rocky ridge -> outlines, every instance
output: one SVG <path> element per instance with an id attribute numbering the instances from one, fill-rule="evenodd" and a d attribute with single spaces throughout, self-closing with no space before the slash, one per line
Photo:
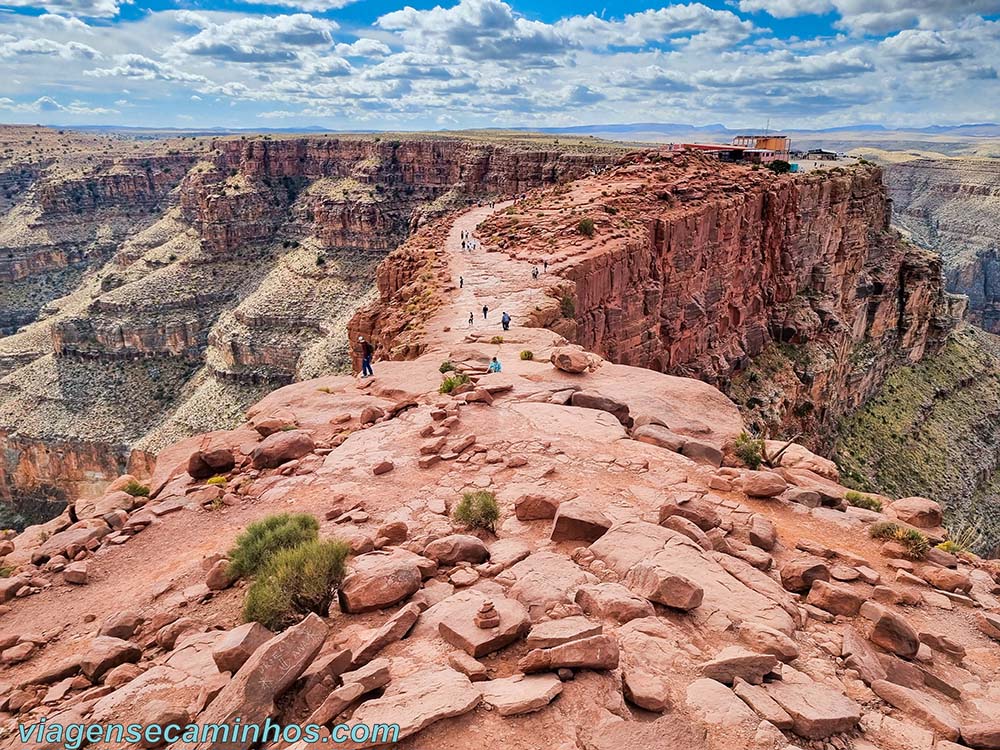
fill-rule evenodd
<path id="1" fill-rule="evenodd" d="M 999 270 L 1000 235 L 995 217 L 1000 209 L 1000 159 L 960 157 L 948 159 L 916 159 L 889 164 L 885 168 L 886 183 L 894 205 L 894 221 L 915 243 L 942 255 L 949 290 L 966 295 L 969 299 L 969 321 L 993 333 L 1000 333 L 1000 278 Z"/>
<path id="2" fill-rule="evenodd" d="M 588 750 L 669 742 L 689 749 L 941 750 L 996 748 L 1000 734 L 1000 569 L 974 556 L 930 549 L 910 559 L 898 542 L 872 539 L 873 524 L 890 521 L 937 542 L 945 536 L 940 505 L 926 498 L 881 498 L 883 511 L 852 507 L 833 463 L 795 444 L 759 471 L 740 464 L 731 448 L 746 424 L 736 405 L 710 384 L 604 360 L 544 328 L 518 325 L 500 334 L 495 299 L 507 300 L 518 323 L 548 299 L 548 281 L 530 281 L 531 264 L 484 249 L 463 254 L 457 241 L 490 213 L 476 208 L 445 227 L 440 269 L 464 277 L 426 318 L 419 357 L 377 361 L 374 379 L 331 376 L 282 387 L 250 409 L 241 427 L 188 439 L 160 452 L 146 498 L 122 492 L 130 477 L 121 477 L 96 501 L 1 544 L 10 574 L 0 587 L 0 657 L 5 667 L 0 715 L 8 732 L 18 722 L 108 721 L 128 715 L 156 724 L 275 718 L 284 723 L 311 720 L 323 726 L 398 723 L 400 747 L 466 748 L 471 737 L 517 750 L 545 746 Z M 321 536 L 346 540 L 353 551 L 334 605 L 276 634 L 237 619 L 247 584 L 225 575 L 231 542 L 249 522 L 289 508 L 321 518 Z M 493 491 L 501 514 L 493 532 L 465 528 L 451 517 L 456 502 L 469 490 Z M 442 395 L 442 359 L 470 380 Z M 467 309 L 486 302 L 495 316 L 462 328 Z M 492 355 L 503 360 L 503 374 L 483 374 Z"/>
<path id="3" fill-rule="evenodd" d="M 17 151 L 0 168 L 7 175 L 9 207 L 0 219 L 0 276 L 11 314 L 0 349 L 0 497 L 22 509 L 61 507 L 66 498 L 91 497 L 122 470 L 144 474 L 157 451 L 180 437 L 235 423 L 248 405 L 275 386 L 347 367 L 348 360 L 344 324 L 369 291 L 377 260 L 435 215 L 479 197 L 508 194 L 578 176 L 617 157 L 617 149 L 516 139 L 497 144 L 474 139 L 429 137 L 262 138 L 199 139 L 133 144 L 116 157 L 95 146 L 93 155 Z M 58 145 L 64 136 L 37 129 Z"/>

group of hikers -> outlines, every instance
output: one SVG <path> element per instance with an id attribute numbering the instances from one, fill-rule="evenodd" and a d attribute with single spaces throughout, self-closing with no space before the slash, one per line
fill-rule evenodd
<path id="1" fill-rule="evenodd" d="M 363 336 L 359 336 L 357 350 L 362 362 L 361 378 L 373 377 L 372 361 L 374 354 L 374 349 L 371 343 Z M 462 251 L 475 249 L 479 247 L 479 242 L 473 238 L 471 230 L 462 229 L 460 233 Z M 501 326 L 504 331 L 509 331 L 512 319 L 508 311 L 503 311 L 500 317 Z M 501 372 L 501 363 L 494 355 L 488 367 L 488 372 L 492 373 Z M 540 272 L 538 265 L 532 267 L 531 275 L 533 279 L 538 280 Z M 482 311 L 484 321 L 488 321 L 489 307 L 483 304 Z M 470 311 L 467 324 L 470 328 L 474 325 L 475 319 L 474 313 Z M 459 288 L 464 290 L 464 276 L 460 275 L 458 279 Z M 542 272 L 548 272 L 548 260 L 543 260 Z M 495 207 L 495 202 L 489 202 L 489 208 Z M 522 200 L 526 197 L 522 195 Z M 484 205 L 480 202 L 480 206 Z"/>

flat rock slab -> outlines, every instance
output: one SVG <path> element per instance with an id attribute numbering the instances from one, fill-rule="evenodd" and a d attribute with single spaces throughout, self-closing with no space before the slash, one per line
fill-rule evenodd
<path id="1" fill-rule="evenodd" d="M 758 654 L 738 646 L 732 646 L 722 650 L 716 658 L 703 664 L 700 669 L 702 676 L 730 685 L 739 680 L 754 684 L 758 684 L 763 681 L 763 677 L 774 669 L 778 663 L 778 659 L 770 654 Z"/>
<path id="2" fill-rule="evenodd" d="M 515 675 L 511 677 L 475 683 L 485 703 L 496 708 L 499 714 L 503 716 L 523 714 L 539 710 L 549 704 L 562 690 L 562 683 L 555 674 L 538 674 L 534 675 Z"/>
<path id="3" fill-rule="evenodd" d="M 531 627 L 527 609 L 517 601 L 501 597 L 493 597 L 491 600 L 500 618 L 500 623 L 497 627 L 485 629 L 478 627 L 474 621 L 483 599 L 473 598 L 451 611 L 446 619 L 442 619 L 438 626 L 441 637 L 451 645 L 463 650 L 471 656 L 478 658 L 503 648 L 524 637 Z"/>
<path id="4" fill-rule="evenodd" d="M 366 702 L 356 709 L 347 725 L 348 737 L 354 726 L 359 726 L 359 737 L 362 731 L 380 725 L 398 725 L 399 729 L 396 740 L 401 740 L 418 732 L 437 721 L 458 716 L 474 709 L 481 701 L 480 692 L 465 675 L 447 667 L 424 670 L 392 682 L 381 697 Z M 391 736 L 378 741 L 371 739 L 360 742 L 350 742 L 338 746 L 348 750 L 357 750 L 390 743 Z"/>
<path id="5" fill-rule="evenodd" d="M 724 569 L 713 556 L 687 537 L 669 529 L 642 521 L 627 521 L 613 527 L 600 539 L 590 546 L 591 551 L 624 579 L 631 569 L 640 564 L 655 565 L 670 573 L 681 576 L 699 586 L 703 592 L 702 603 L 693 611 L 708 619 L 719 612 L 733 622 L 749 621 L 769 626 L 787 634 L 795 630 L 794 620 L 782 607 L 762 593 L 746 585 Z"/>
<path id="6" fill-rule="evenodd" d="M 551 620 L 533 625 L 525 643 L 529 649 L 542 648 L 550 648 L 567 642 L 601 634 L 603 629 L 601 623 L 595 623 L 582 616 L 573 616 L 555 620 Z"/>
<path id="7" fill-rule="evenodd" d="M 817 683 L 792 683 L 779 681 L 765 685 L 766 693 L 791 716 L 793 721 L 793 731 L 801 737 L 818 740 L 853 729 L 860 722 L 861 712 L 860 706 L 852 700 L 836 690 Z"/>

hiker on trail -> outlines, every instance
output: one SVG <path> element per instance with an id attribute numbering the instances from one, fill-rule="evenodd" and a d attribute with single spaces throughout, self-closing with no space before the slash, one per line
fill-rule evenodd
<path id="1" fill-rule="evenodd" d="M 488 373 L 499 373 L 503 370 L 501 364 L 498 359 L 494 356 L 491 361 L 488 368 Z"/>
<path id="2" fill-rule="evenodd" d="M 474 316 L 472 312 L 469 313 L 468 326 L 472 327 L 474 323 Z"/>
<path id="3" fill-rule="evenodd" d="M 537 280 L 539 276 L 539 272 L 537 266 L 534 266 L 532 270 L 532 278 L 536 280 Z"/>
<path id="4" fill-rule="evenodd" d="M 547 272 L 548 264 L 548 262 L 546 258 L 543 262 L 543 271 L 546 272 Z"/>
<path id="5" fill-rule="evenodd" d="M 362 371 L 361 378 L 374 376 L 371 363 L 374 351 L 372 346 L 363 336 L 359 336 L 358 339 L 360 353 L 362 357 Z"/>
<path id="6" fill-rule="evenodd" d="M 466 241 L 463 239 L 461 243 L 461 246 L 463 251 L 466 250 Z"/>
<path id="7" fill-rule="evenodd" d="M 484 320 L 486 320 L 488 315 L 488 311 L 489 309 L 487 305 L 484 305 L 482 309 Z"/>
<path id="8" fill-rule="evenodd" d="M 460 288 L 464 288 L 464 277 L 460 276 L 459 282 Z"/>
<path id="9" fill-rule="evenodd" d="M 502 314 L 501 319 L 503 330 L 509 330 L 509 326 L 510 324 L 511 318 L 505 310 Z"/>

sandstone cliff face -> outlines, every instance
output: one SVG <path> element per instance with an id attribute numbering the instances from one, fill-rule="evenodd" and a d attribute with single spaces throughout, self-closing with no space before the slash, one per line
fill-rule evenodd
<path id="1" fill-rule="evenodd" d="M 345 323 L 371 289 L 376 263 L 421 225 L 446 210 L 484 196 L 524 190 L 579 176 L 615 157 L 614 149 L 557 147 L 528 141 L 497 144 L 452 138 L 260 138 L 131 143 L 108 156 L 108 144 L 68 161 L 42 154 L 0 165 L 0 200 L 9 201 L 0 217 L 0 303 L 0 350 L 0 441 L 6 441 L 0 497 L 78 494 L 88 485 L 68 470 L 49 472 L 38 462 L 55 445 L 95 483 L 120 472 L 133 448 L 148 456 L 174 440 L 231 423 L 251 403 L 272 387 L 344 368 L 348 360 Z"/>
<path id="2" fill-rule="evenodd" d="M 940 259 L 901 240 L 889 227 L 890 209 L 879 168 L 868 166 L 780 178 L 766 171 L 728 165 L 694 154 L 668 155 L 653 152 L 633 157 L 608 172 L 555 189 L 535 193 L 480 226 L 483 244 L 539 266 L 546 260 L 557 276 L 551 283 L 552 305 L 537 307 L 533 324 L 551 327 L 612 361 L 707 380 L 735 399 L 753 425 L 774 434 L 804 433 L 807 443 L 827 451 L 838 420 L 866 401 L 893 368 L 937 350 L 963 312 L 963 300 L 944 294 Z M 381 350 L 398 358 L 421 352 L 415 316 L 398 312 L 426 302 L 440 282 L 431 236 L 419 244 L 417 238 L 389 257 L 379 270 L 381 300 L 355 318 L 351 331 L 373 335 Z"/>
<path id="3" fill-rule="evenodd" d="M 969 296 L 969 320 L 993 333 L 1000 333 L 1000 224 L 996 221 L 1000 211 L 1000 159 L 957 158 L 944 160 L 922 159 L 887 165 L 885 169 L 886 181 L 894 206 L 893 221 L 918 244 L 943 256 L 948 290 Z"/>

